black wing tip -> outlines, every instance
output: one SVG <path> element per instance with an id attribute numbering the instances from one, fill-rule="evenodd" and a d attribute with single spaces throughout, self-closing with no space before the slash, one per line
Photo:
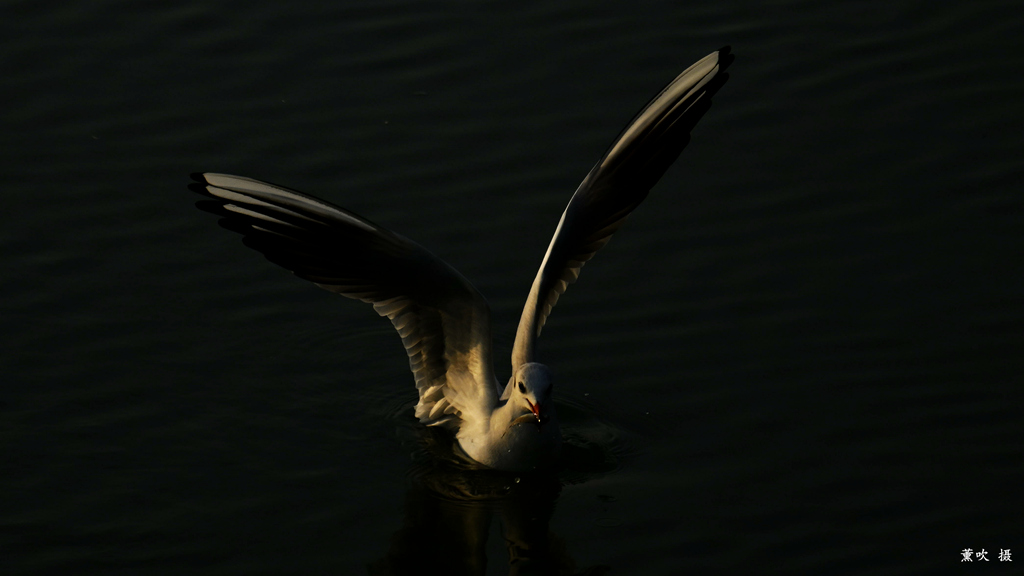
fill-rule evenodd
<path id="1" fill-rule="evenodd" d="M 193 182 L 188 185 L 188 189 L 192 192 L 204 196 L 211 198 L 217 198 L 208 191 L 206 183 Z"/>
<path id="2" fill-rule="evenodd" d="M 195 201 L 195 207 L 203 211 L 220 216 L 225 217 L 229 216 L 223 208 L 224 202 L 217 199 L 212 200 L 206 199 Z"/>
<path id="3" fill-rule="evenodd" d="M 729 67 L 735 59 L 735 55 L 732 53 L 732 49 L 730 45 L 725 45 L 717 51 L 718 53 L 719 65 L 720 71 L 723 71 Z"/>
<path id="4" fill-rule="evenodd" d="M 199 172 L 194 172 L 189 174 L 189 176 L 193 181 L 198 182 L 205 184 L 208 183 L 205 176 L 205 173 Z"/>

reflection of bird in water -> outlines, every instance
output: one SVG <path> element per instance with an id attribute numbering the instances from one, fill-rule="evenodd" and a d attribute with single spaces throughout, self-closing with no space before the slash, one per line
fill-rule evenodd
<path id="1" fill-rule="evenodd" d="M 439 426 L 454 431 L 460 455 L 487 467 L 509 471 L 525 471 L 551 466 L 559 456 L 562 439 L 552 400 L 552 383 L 549 369 L 536 361 L 536 341 L 553 306 L 582 267 L 622 224 L 630 212 L 639 205 L 688 142 L 690 130 L 709 108 L 711 97 L 728 78 L 722 72 L 733 59 L 726 47 L 701 59 L 673 80 L 633 119 L 583 181 L 561 217 L 524 307 L 512 352 L 512 376 L 503 388 L 493 372 L 490 311 L 482 295 L 457 271 L 419 245 L 346 210 L 289 189 L 243 177 L 209 173 L 195 175 L 191 189 L 214 199 L 200 202 L 198 207 L 223 217 L 221 225 L 244 235 L 244 242 L 278 264 L 325 289 L 372 304 L 380 315 L 389 317 L 402 338 L 419 393 L 415 414 L 427 426 Z"/>
<path id="2" fill-rule="evenodd" d="M 562 539 L 551 532 L 549 526 L 561 485 L 557 476 L 541 471 L 515 475 L 495 470 L 474 468 L 448 458 L 421 458 L 414 467 L 404 506 L 405 513 L 403 525 L 392 537 L 387 553 L 367 568 L 370 575 L 379 576 L 415 574 L 482 575 L 487 572 L 489 540 L 497 534 L 504 540 L 510 575 L 598 576 L 607 572 L 607 567 L 595 567 L 579 570 Z M 443 433 L 425 434 L 428 443 L 445 439 Z"/>

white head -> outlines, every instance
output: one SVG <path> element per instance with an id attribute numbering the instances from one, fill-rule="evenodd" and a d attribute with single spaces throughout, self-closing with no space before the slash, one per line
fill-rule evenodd
<path id="1" fill-rule="evenodd" d="M 512 405 L 522 409 L 522 415 L 515 419 L 513 423 L 532 423 L 542 426 L 554 416 L 554 405 L 552 401 L 552 382 L 550 369 L 543 364 L 531 362 L 523 364 L 517 369 L 512 382 L 512 389 L 508 401 Z"/>

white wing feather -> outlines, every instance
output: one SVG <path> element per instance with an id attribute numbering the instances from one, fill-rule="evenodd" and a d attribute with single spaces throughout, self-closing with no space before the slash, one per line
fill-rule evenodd
<path id="1" fill-rule="evenodd" d="M 550 312 L 569 284 L 576 280 L 583 265 L 602 247 L 621 226 L 629 213 L 639 205 L 689 141 L 689 132 L 710 106 L 710 98 L 728 78 L 722 72 L 733 59 L 727 47 L 705 57 L 680 74 L 640 111 L 621 133 L 577 189 L 562 216 L 533 283 L 519 323 L 512 356 L 513 372 L 523 363 L 535 361 L 535 344 Z"/>
<path id="2" fill-rule="evenodd" d="M 327 290 L 372 304 L 377 313 L 389 319 L 402 339 L 420 396 L 415 415 L 424 423 L 458 429 L 461 420 L 487 418 L 497 403 L 497 383 L 492 368 L 489 308 L 481 294 L 457 271 L 422 247 L 355 214 L 308 195 L 268 183 L 237 176 L 209 173 L 193 175 L 192 190 L 213 198 L 196 204 L 202 209 L 220 216 L 223 227 L 243 234 L 246 245 L 263 253 L 268 259 Z"/>

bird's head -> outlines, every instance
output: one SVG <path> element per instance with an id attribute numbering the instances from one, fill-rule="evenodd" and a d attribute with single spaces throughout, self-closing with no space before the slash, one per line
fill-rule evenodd
<path id="1" fill-rule="evenodd" d="M 533 423 L 541 426 L 550 420 L 554 411 L 554 406 L 552 402 L 552 382 L 550 369 L 545 365 L 538 363 L 525 363 L 517 369 L 512 383 L 513 387 L 509 400 L 513 405 L 522 408 L 522 415 L 513 420 L 513 424 L 524 423 Z"/>

